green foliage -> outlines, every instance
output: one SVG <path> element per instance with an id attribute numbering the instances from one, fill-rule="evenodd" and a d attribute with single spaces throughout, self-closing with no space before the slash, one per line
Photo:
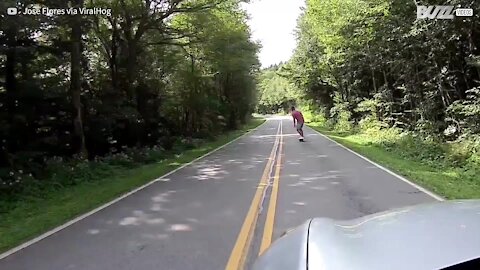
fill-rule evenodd
<path id="1" fill-rule="evenodd" d="M 152 163 L 147 165 L 143 164 L 130 169 L 128 164 L 122 166 L 110 159 L 104 158 L 88 162 L 79 160 L 75 162 L 71 161 L 67 163 L 59 158 L 53 159 L 49 162 L 51 171 L 55 176 L 57 182 L 52 178 L 42 179 L 42 184 L 37 184 L 35 191 L 33 188 L 35 181 L 26 186 L 22 183 L 21 187 L 28 187 L 32 192 L 23 192 L 18 200 L 8 200 L 14 197 L 0 196 L 0 249 L 0 253 L 38 235 L 92 209 L 109 201 L 139 186 L 143 185 L 164 174 L 228 142 L 264 122 L 264 119 L 253 119 L 246 125 L 241 127 L 241 130 L 232 131 L 217 137 L 211 142 L 203 143 L 193 150 L 179 152 L 174 151 L 168 152 L 153 148 L 147 150 L 135 149 L 125 152 L 136 152 L 143 156 L 152 157 Z M 59 184 L 61 175 L 77 182 L 77 184 L 66 187 Z M 193 142 L 196 146 L 200 141 Z M 162 156 L 155 157 L 156 153 Z M 22 172 L 11 172 L 17 174 Z M 129 160 L 134 160 L 133 156 Z M 180 151 L 181 147 L 176 148 Z"/>
<path id="2" fill-rule="evenodd" d="M 120 0 L 66 1 L 47 0 L 41 2 L 44 7 L 65 7 L 69 5 L 103 6 L 112 8 L 112 16 L 0 16 L 0 197 L 10 196 L 45 188 L 61 188 L 94 178 L 88 164 L 92 159 L 106 165 L 106 172 L 112 166 L 131 167 L 161 159 L 169 152 L 196 147 L 199 139 L 210 139 L 247 121 L 255 108 L 256 76 L 259 64 L 256 54 L 259 46 L 251 40 L 245 12 L 240 7 L 240 1 L 193 0 L 167 1 Z M 0 8 L 15 6 L 22 8 L 38 1 L 8 1 L 1 2 Z M 181 142 L 182 138 L 188 138 L 189 142 Z"/>
<path id="3" fill-rule="evenodd" d="M 277 113 L 281 112 L 285 113 L 289 111 L 291 106 L 297 104 L 300 98 L 298 90 L 289 80 L 282 75 L 282 71 L 283 65 L 278 65 L 266 69 L 261 72 L 258 77 L 258 95 L 257 112 L 262 113 Z"/>
<path id="4" fill-rule="evenodd" d="M 308 103 L 303 103 L 300 108 L 305 119 L 306 123 L 311 123 L 316 125 L 325 126 L 327 123 L 328 119 L 325 117 L 326 113 L 324 112 L 324 108 L 318 108 L 318 106 L 313 105 Z"/>
<path id="5" fill-rule="evenodd" d="M 335 104 L 330 110 L 330 117 L 328 121 L 327 125 L 331 127 L 336 131 L 341 132 L 349 132 L 353 131 L 354 123 L 351 118 L 352 118 L 352 114 L 349 109 L 349 105 L 348 102 L 343 102 L 339 96 L 335 96 Z"/>
<path id="6" fill-rule="evenodd" d="M 436 137 L 453 140 L 465 134 L 478 133 L 478 86 L 480 71 L 477 59 L 479 53 L 480 39 L 470 37 L 479 33 L 479 15 L 475 14 L 472 18 L 450 20 L 415 20 L 416 12 L 415 1 L 357 0 L 341 1 L 337 0 L 309 0 L 305 11 L 298 23 L 298 45 L 292 58 L 287 65 L 289 71 L 288 76 L 304 93 L 306 98 L 331 113 L 326 117 L 335 117 L 329 121 L 335 126 L 341 117 L 339 129 L 350 129 L 348 120 L 360 123 L 363 129 L 370 125 L 393 126 L 406 130 L 415 131 L 426 137 Z M 480 3 L 466 0 L 457 0 L 449 3 L 474 8 L 480 8 Z M 373 105 L 364 102 L 375 102 L 375 110 L 371 110 Z M 444 130 L 448 134 L 446 138 L 442 134 Z M 352 115 L 341 111 L 348 110 Z"/>
<path id="7" fill-rule="evenodd" d="M 89 182 L 95 183 L 124 171 L 137 168 L 146 164 L 158 163 L 173 157 L 178 157 L 184 152 L 194 149 L 199 149 L 200 146 L 207 144 L 206 140 L 191 138 L 182 138 L 175 142 L 172 150 L 168 151 L 158 146 L 146 147 L 136 148 L 138 147 L 125 148 L 120 152 L 110 154 L 102 157 L 98 157 L 91 161 L 80 159 L 67 159 L 60 157 L 53 157 L 46 160 L 42 170 L 42 175 L 33 176 L 32 174 L 22 170 L 0 170 L 0 195 L 0 213 L 7 212 L 15 207 L 17 201 L 20 201 L 26 198 L 31 199 L 44 199 L 52 195 L 52 193 L 74 186 Z M 261 123 L 261 121 L 255 120 L 250 122 L 250 126 L 255 126 Z"/>
<path id="8" fill-rule="evenodd" d="M 467 18 L 457 18 L 453 20 L 416 20 L 416 1 L 356 0 L 307 0 L 305 11 L 297 25 L 298 44 L 292 58 L 285 66 L 287 76 L 298 88 L 305 99 L 304 103 L 312 104 L 308 111 L 314 112 L 316 107 L 323 112 L 315 112 L 328 120 L 321 125 L 337 132 L 349 134 L 367 145 L 382 147 L 407 159 L 439 166 L 476 171 L 478 167 L 478 146 L 476 142 L 480 132 L 480 67 L 478 63 L 480 43 L 480 14 Z M 480 1 L 456 0 L 448 3 L 480 10 Z"/>
<path id="9" fill-rule="evenodd" d="M 466 99 L 462 100 L 458 100 L 454 102 L 447 108 L 447 113 L 452 117 L 447 119 L 452 123 L 454 129 L 451 133 L 458 133 L 467 135 L 476 134 L 480 133 L 480 88 L 478 87 L 466 91 Z"/>

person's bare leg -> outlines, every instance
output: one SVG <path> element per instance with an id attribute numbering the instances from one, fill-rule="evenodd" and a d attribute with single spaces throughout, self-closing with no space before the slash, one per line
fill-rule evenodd
<path id="1" fill-rule="evenodd" d="M 299 129 L 301 130 L 298 130 L 298 132 L 303 139 L 304 136 L 303 129 Z"/>

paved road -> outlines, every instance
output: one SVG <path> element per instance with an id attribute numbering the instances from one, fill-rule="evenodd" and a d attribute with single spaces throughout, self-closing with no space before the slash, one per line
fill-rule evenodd
<path id="1" fill-rule="evenodd" d="M 432 197 L 339 146 L 310 129 L 306 128 L 306 142 L 298 142 L 290 119 L 272 118 L 256 130 L 236 141 L 198 161 L 166 177 L 112 205 L 28 247 L 0 260 L 0 270 L 44 270 L 89 269 L 114 270 L 133 269 L 137 270 L 166 269 L 180 270 L 199 269 L 236 269 L 243 265 L 248 269 L 260 250 L 286 230 L 302 223 L 310 217 L 323 216 L 339 219 L 349 219 L 396 207 L 432 201 Z"/>

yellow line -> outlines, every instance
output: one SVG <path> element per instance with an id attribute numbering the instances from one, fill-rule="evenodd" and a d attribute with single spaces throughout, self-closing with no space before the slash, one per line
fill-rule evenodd
<path id="1" fill-rule="evenodd" d="M 277 137 L 266 165 L 255 194 L 238 236 L 235 244 L 233 248 L 225 269 L 228 270 L 239 270 L 244 268 L 244 264 L 249 250 L 253 232 L 257 221 L 259 208 L 261 201 L 263 192 L 267 186 L 266 183 L 269 177 L 270 172 L 270 168 L 276 158 L 276 151 L 279 144 L 280 137 Z M 280 123 L 277 129 L 277 135 L 279 134 L 280 128 Z"/>
<path id="2" fill-rule="evenodd" d="M 282 164 L 282 159 L 283 153 L 282 155 L 283 143 L 283 136 L 281 136 L 276 167 L 274 179 L 272 185 L 272 190 L 266 218 L 262 240 L 260 248 L 259 255 L 260 255 L 271 245 L 273 234 L 274 223 L 275 219 L 276 207 L 278 195 L 279 184 L 280 176 L 280 172 Z M 281 134 L 284 132 L 281 128 Z"/>

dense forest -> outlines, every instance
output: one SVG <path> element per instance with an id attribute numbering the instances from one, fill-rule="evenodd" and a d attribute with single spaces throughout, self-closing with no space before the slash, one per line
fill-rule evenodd
<path id="1" fill-rule="evenodd" d="M 280 73 L 288 73 L 291 80 L 302 90 L 306 97 L 321 109 L 323 114 L 333 125 L 340 124 L 347 130 L 355 124 L 366 124 L 367 120 L 374 120 L 383 126 L 394 127 L 433 136 L 445 136 L 446 140 L 480 133 L 480 110 L 480 22 L 478 12 L 472 17 L 458 17 L 453 20 L 416 19 L 416 4 L 446 4 L 472 8 L 476 11 L 480 10 L 480 2 L 471 0 L 427 1 L 347 0 L 309 0 L 305 11 L 298 23 L 298 46 L 293 57 Z"/>
<path id="2" fill-rule="evenodd" d="M 256 78 L 259 63 L 256 55 L 259 45 L 251 41 L 246 14 L 238 0 L 26 0 L 22 1 L 2 0 L 0 4 L 0 95 L 0 198 L 15 198 L 17 193 L 26 196 L 36 194 L 50 181 L 53 186 L 74 184 L 78 179 L 77 174 L 86 173 L 82 168 L 92 166 L 87 161 L 127 163 L 134 159 L 141 161 L 155 158 L 148 155 L 171 150 L 175 145 L 201 138 L 205 139 L 235 128 L 247 121 L 254 109 Z M 3 12 L 8 7 L 16 7 L 22 11 L 26 7 L 37 8 L 98 7 L 111 9 L 111 16 L 103 15 L 33 15 L 8 16 Z"/>
<path id="3" fill-rule="evenodd" d="M 295 100 L 309 110 L 315 110 L 321 119 L 333 127 L 347 131 L 359 126 L 376 126 L 384 128 L 392 127 L 446 140 L 462 138 L 476 139 L 480 131 L 480 17 L 477 12 L 473 17 L 458 17 L 453 20 L 434 20 L 416 19 L 416 5 L 422 3 L 414 1 L 358 0 L 308 0 L 306 8 L 297 25 L 298 45 L 290 62 L 265 69 L 260 76 L 260 87 L 264 94 L 281 82 L 284 99 L 276 99 L 271 93 L 269 99 L 260 98 L 259 110 L 276 110 L 285 102 L 292 103 L 291 96 L 301 97 Z M 447 4 L 480 10 L 480 1 L 454 0 Z M 425 4 L 436 4 L 431 1 Z"/>
<path id="4" fill-rule="evenodd" d="M 280 63 L 264 69 L 258 74 L 257 112 L 264 114 L 272 114 L 282 112 L 288 112 L 290 106 L 300 100 L 302 100 L 302 96 L 299 90 L 286 76 L 282 76 L 279 72 L 281 68 L 286 64 L 284 63 Z"/>
<path id="5" fill-rule="evenodd" d="M 264 112 L 287 112 L 290 105 L 296 104 L 304 112 L 307 121 L 327 132 L 333 132 L 358 150 L 364 149 L 380 162 L 384 162 L 386 157 L 399 157 L 397 164 L 403 158 L 415 164 L 426 164 L 428 168 L 423 174 L 409 170 L 405 164 L 396 167 L 422 184 L 437 179 L 431 187 L 445 194 L 456 193 L 456 198 L 477 197 L 480 184 L 478 177 L 480 170 L 480 14 L 480 1 L 468 0 L 435 1 L 379 0 L 307 0 L 305 8 L 297 23 L 297 46 L 293 56 L 288 62 L 262 70 L 259 80 L 260 97 L 257 110 Z M 474 17 L 457 17 L 452 20 L 416 18 L 417 5 L 450 5 L 474 9 Z M 453 189 L 460 192 L 446 192 Z"/>

